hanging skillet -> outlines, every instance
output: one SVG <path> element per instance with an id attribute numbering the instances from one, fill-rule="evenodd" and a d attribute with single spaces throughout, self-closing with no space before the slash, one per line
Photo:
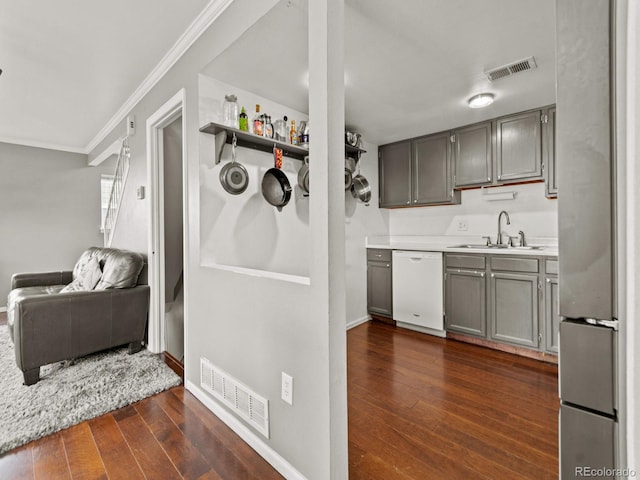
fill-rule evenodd
<path id="1" fill-rule="evenodd" d="M 298 173 L 298 184 L 305 194 L 309 195 L 309 156 L 304 156 L 303 164 Z"/>
<path id="2" fill-rule="evenodd" d="M 264 174 L 261 187 L 263 196 L 267 202 L 276 207 L 281 211 L 284 206 L 290 201 L 292 188 L 286 175 L 279 167 L 281 166 L 282 152 L 278 153 L 274 146 L 274 155 L 276 159 L 276 167 L 271 168 Z"/>
<path id="3" fill-rule="evenodd" d="M 236 149 L 237 139 L 234 132 L 232 143 L 232 161 L 226 164 L 220 171 L 220 181 L 224 189 L 229 193 L 235 195 L 243 193 L 247 188 L 249 179 L 247 171 L 244 166 L 236 161 Z"/>

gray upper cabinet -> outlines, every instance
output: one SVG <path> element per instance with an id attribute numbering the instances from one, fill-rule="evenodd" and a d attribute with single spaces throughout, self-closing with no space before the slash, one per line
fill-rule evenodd
<path id="1" fill-rule="evenodd" d="M 544 122 L 543 126 L 544 130 L 545 145 L 544 156 L 545 173 L 546 195 L 549 198 L 556 198 L 558 194 L 557 177 L 556 144 L 555 126 L 556 122 L 556 108 L 552 107 L 543 113 Z"/>
<path id="2" fill-rule="evenodd" d="M 492 168 L 493 163 L 492 156 L 492 127 L 491 122 L 485 122 L 456 130 L 452 135 L 454 156 L 454 188 L 467 187 L 491 184 L 493 179 Z"/>
<path id="3" fill-rule="evenodd" d="M 448 132 L 419 138 L 412 141 L 412 177 L 413 181 L 412 200 L 412 205 L 425 205 L 436 204 L 459 203 L 460 195 L 453 190 L 452 181 L 451 145 Z"/>
<path id="4" fill-rule="evenodd" d="M 379 207 L 389 207 L 408 206 L 411 202 L 411 142 L 408 140 L 400 142 L 379 147 Z"/>
<path id="5" fill-rule="evenodd" d="M 517 181 L 526 181 L 539 179 L 543 178 L 542 155 L 541 111 L 538 110 L 500 118 L 495 121 L 496 139 L 496 162 L 497 182 L 502 183 Z"/>

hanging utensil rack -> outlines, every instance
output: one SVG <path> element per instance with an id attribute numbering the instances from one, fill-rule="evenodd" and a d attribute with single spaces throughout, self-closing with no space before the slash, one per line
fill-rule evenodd
<path id="1" fill-rule="evenodd" d="M 211 134 L 216 136 L 216 145 L 217 149 L 215 159 L 215 164 L 219 164 L 225 144 L 232 144 L 234 136 L 238 147 L 244 147 L 273 154 L 274 148 L 279 148 L 283 150 L 283 155 L 294 159 L 301 160 L 309 154 L 309 150 L 301 147 L 276 140 L 272 138 L 258 136 L 251 133 L 216 123 L 212 122 L 200 128 L 200 132 Z"/>

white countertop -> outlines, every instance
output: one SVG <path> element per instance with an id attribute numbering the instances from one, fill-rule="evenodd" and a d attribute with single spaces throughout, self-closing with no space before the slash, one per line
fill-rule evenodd
<path id="1" fill-rule="evenodd" d="M 543 248 L 534 250 L 514 248 L 458 248 L 454 246 L 467 244 L 482 245 L 487 241 L 478 236 L 434 236 L 414 236 L 366 237 L 366 248 L 420 251 L 432 251 L 448 253 L 467 253 L 501 255 L 544 256 L 550 256 L 557 257 L 558 253 L 557 238 L 545 237 L 533 237 L 527 239 L 527 246 L 539 246 Z"/>

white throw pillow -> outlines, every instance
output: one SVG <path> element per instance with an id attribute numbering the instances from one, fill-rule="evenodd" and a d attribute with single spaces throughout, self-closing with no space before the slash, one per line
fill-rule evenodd
<path id="1" fill-rule="evenodd" d="M 86 264 L 78 273 L 75 279 L 61 290 L 60 293 L 79 291 L 92 291 L 99 281 L 102 275 L 102 273 L 99 262 L 94 256 Z"/>

